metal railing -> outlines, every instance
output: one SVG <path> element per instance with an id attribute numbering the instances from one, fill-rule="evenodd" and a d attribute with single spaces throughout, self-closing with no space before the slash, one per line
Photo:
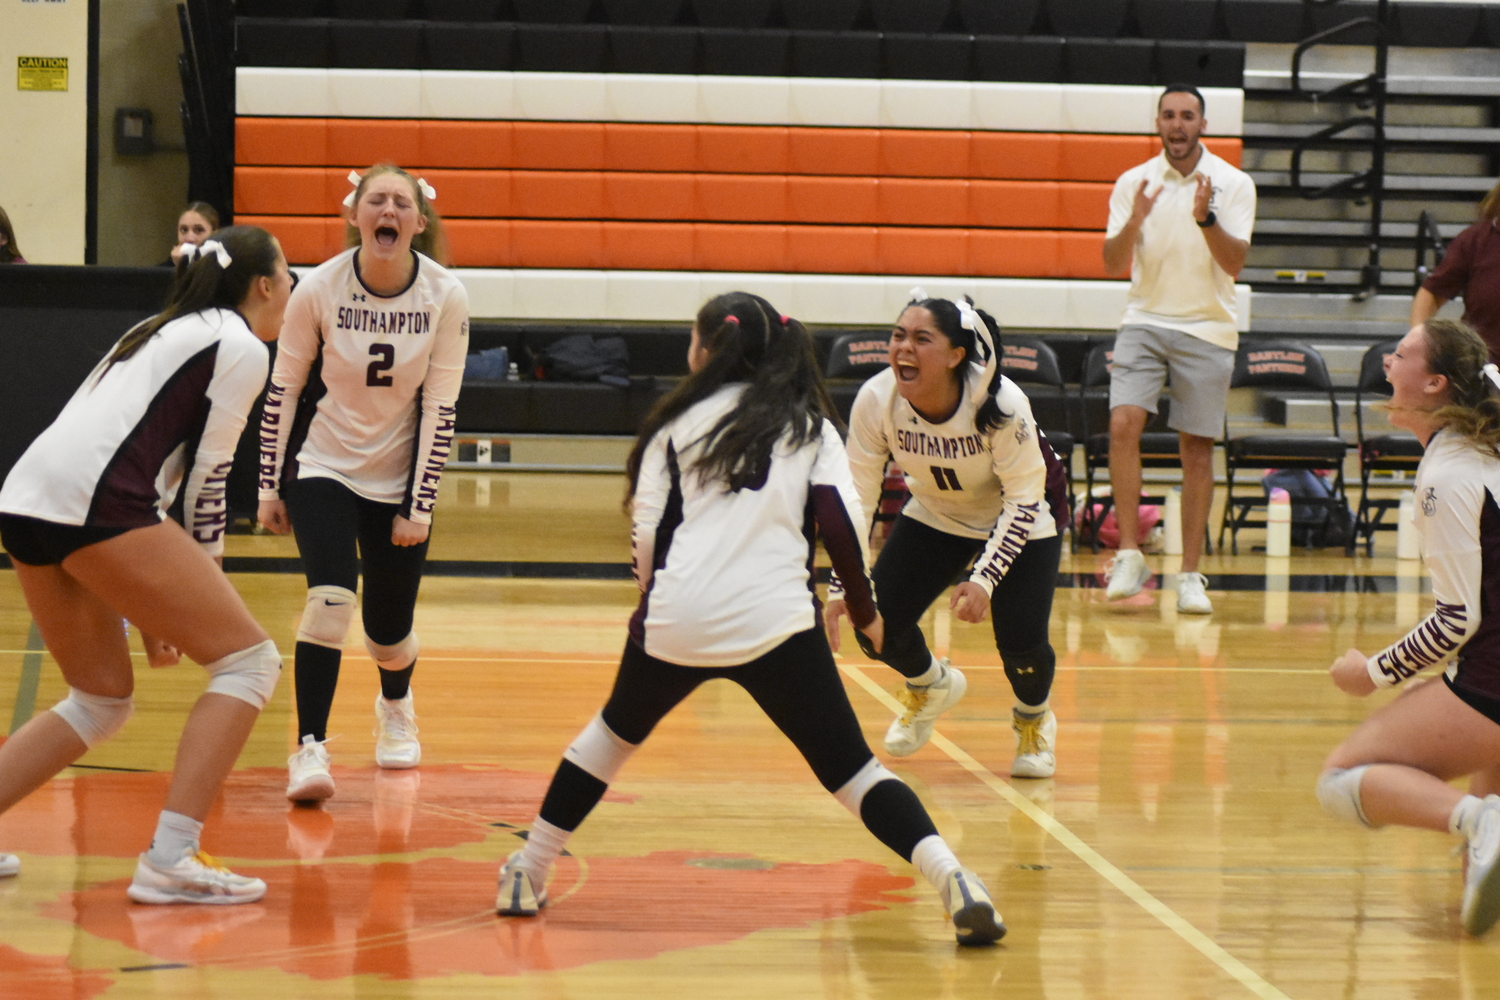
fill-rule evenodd
<path id="1" fill-rule="evenodd" d="M 1347 196 L 1357 203 L 1368 201 L 1371 206 L 1367 263 L 1361 268 L 1360 288 L 1352 296 L 1359 302 L 1378 294 L 1381 284 L 1381 232 L 1383 217 L 1386 139 L 1385 129 L 1389 43 L 1389 0 L 1377 0 L 1374 17 L 1359 17 L 1311 35 L 1298 44 L 1293 53 L 1291 71 L 1291 91 L 1310 96 L 1313 100 L 1352 99 L 1357 107 L 1370 113 L 1351 116 L 1300 139 L 1291 150 L 1290 185 L 1306 200 Z M 1368 75 L 1319 93 L 1302 87 L 1301 66 L 1304 55 L 1312 48 L 1365 27 L 1374 27 L 1374 70 Z M 1306 149 L 1349 130 L 1364 127 L 1371 128 L 1369 169 L 1315 189 L 1304 187 L 1301 177 L 1302 155 Z M 1314 6 L 1331 6 L 1340 0 L 1306 0 Z"/>

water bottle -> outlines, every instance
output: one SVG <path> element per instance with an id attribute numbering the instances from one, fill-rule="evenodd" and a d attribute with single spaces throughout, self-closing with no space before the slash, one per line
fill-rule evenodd
<path id="1" fill-rule="evenodd" d="M 1406 491 L 1400 498 L 1398 510 L 1397 535 L 1397 558 L 1403 560 L 1414 560 L 1420 557 L 1420 545 L 1415 520 L 1415 491 Z"/>
<path id="2" fill-rule="evenodd" d="M 506 379 L 513 382 L 519 380 L 519 370 L 517 362 L 511 361 L 508 365 Z"/>
<path id="3" fill-rule="evenodd" d="M 1292 513 L 1289 493 L 1285 489 L 1276 488 L 1271 490 L 1267 517 L 1266 540 L 1266 555 L 1272 557 L 1287 557 L 1290 553 L 1290 542 Z"/>

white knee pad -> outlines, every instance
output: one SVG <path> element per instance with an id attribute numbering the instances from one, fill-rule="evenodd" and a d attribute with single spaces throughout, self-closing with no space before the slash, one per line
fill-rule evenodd
<path id="1" fill-rule="evenodd" d="M 366 636 L 365 643 L 368 651 L 380 669 L 394 671 L 404 670 L 416 661 L 421 646 L 414 630 L 398 643 L 388 646 L 375 643 Z"/>
<path id="2" fill-rule="evenodd" d="M 861 818 L 862 801 L 869 790 L 882 781 L 889 780 L 900 780 L 873 756 L 861 769 L 833 794 L 837 800 L 857 818 Z"/>
<path id="3" fill-rule="evenodd" d="M 342 649 L 356 610 L 356 594 L 345 588 L 328 585 L 320 585 L 309 589 L 306 604 L 297 635 L 297 640 L 336 649 Z"/>
<path id="4" fill-rule="evenodd" d="M 117 698 L 90 694 L 70 687 L 68 697 L 50 709 L 71 726 L 87 746 L 91 748 L 109 738 L 121 729 L 133 713 L 133 700 L 131 696 Z"/>
<path id="5" fill-rule="evenodd" d="M 1378 828 L 1364 814 L 1360 798 L 1360 785 L 1364 774 L 1370 765 L 1362 765 L 1348 769 L 1331 769 L 1323 772 L 1319 777 L 1316 788 L 1317 797 L 1324 809 L 1336 818 L 1361 824 L 1370 828 Z"/>
<path id="6" fill-rule="evenodd" d="M 637 748 L 616 735 L 603 720 L 601 715 L 596 715 L 572 742 L 564 754 L 564 758 L 606 784 L 612 783 L 619 770 Z"/>
<path id="7" fill-rule="evenodd" d="M 258 709 L 263 709 L 273 693 L 281 671 L 281 659 L 273 641 L 267 640 L 257 645 L 237 652 L 203 666 L 212 675 L 206 691 L 236 698 Z"/>

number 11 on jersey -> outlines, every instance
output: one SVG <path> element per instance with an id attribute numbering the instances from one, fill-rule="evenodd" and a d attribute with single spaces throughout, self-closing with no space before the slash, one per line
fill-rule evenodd
<path id="1" fill-rule="evenodd" d="M 929 466 L 938 489 L 946 491 L 948 490 L 961 491 L 962 487 L 953 468 L 937 466 Z"/>

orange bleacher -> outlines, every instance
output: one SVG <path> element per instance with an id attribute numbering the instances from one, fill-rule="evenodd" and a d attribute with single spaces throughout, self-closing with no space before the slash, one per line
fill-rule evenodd
<path id="1" fill-rule="evenodd" d="M 349 189 L 348 169 L 394 161 L 424 176 L 436 189 L 456 266 L 935 274 L 1060 278 L 1103 278 L 1101 251 L 1109 194 L 1115 177 L 1160 149 L 1154 136 L 850 128 L 240 117 L 236 126 L 236 207 L 238 220 L 270 228 L 294 263 L 320 262 L 343 247 L 344 227 L 334 213 Z M 1233 164 L 1241 161 L 1240 139 L 1211 139 L 1208 146 Z"/>

